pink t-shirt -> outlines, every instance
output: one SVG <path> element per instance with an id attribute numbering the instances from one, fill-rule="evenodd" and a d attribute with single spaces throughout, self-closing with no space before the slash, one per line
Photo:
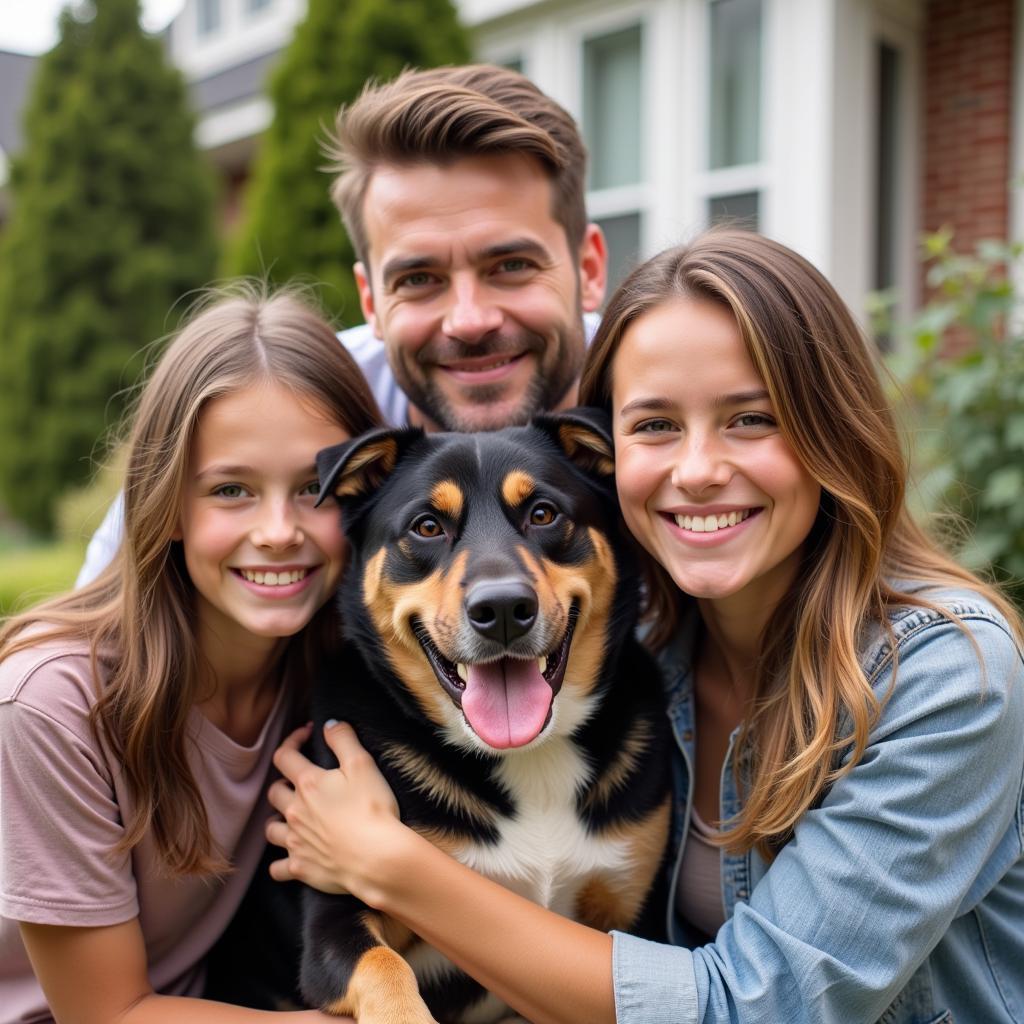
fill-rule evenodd
<path id="1" fill-rule="evenodd" d="M 134 809 L 117 761 L 94 734 L 87 717 L 95 700 L 89 654 L 43 643 L 0 662 L 0 1024 L 31 1024 L 53 1021 L 20 940 L 18 921 L 75 926 L 104 926 L 138 918 L 145 941 L 151 985 L 159 993 L 198 996 L 204 983 L 202 960 L 233 915 L 254 872 L 264 845 L 264 823 L 272 812 L 265 797 L 272 754 L 282 736 L 288 704 L 282 691 L 255 745 L 240 747 L 195 709 L 191 713 L 189 762 L 204 798 L 215 844 L 232 860 L 235 870 L 226 877 L 170 879 L 161 869 L 152 842 L 147 838 L 127 856 L 113 852 Z"/>

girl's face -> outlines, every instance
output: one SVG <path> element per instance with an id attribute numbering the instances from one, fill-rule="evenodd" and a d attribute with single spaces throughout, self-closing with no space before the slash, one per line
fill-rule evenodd
<path id="1" fill-rule="evenodd" d="M 332 593 L 342 570 L 346 548 L 334 502 L 313 508 L 319 491 L 314 457 L 320 449 L 348 440 L 347 433 L 315 402 L 277 384 L 260 384 L 210 401 L 200 414 L 191 454 L 177 539 L 182 540 L 186 566 L 197 593 L 201 637 L 216 637 L 219 645 L 250 644 L 252 638 L 275 639 L 290 636 L 304 628 Z"/>
<path id="2" fill-rule="evenodd" d="M 630 530 L 686 594 L 717 602 L 743 595 L 742 607 L 767 611 L 780 599 L 795 575 L 799 553 L 819 510 L 820 489 L 781 435 L 765 385 L 751 361 L 732 313 L 719 305 L 702 300 L 674 299 L 637 318 L 626 330 L 612 366 L 616 477 L 623 514 Z"/>

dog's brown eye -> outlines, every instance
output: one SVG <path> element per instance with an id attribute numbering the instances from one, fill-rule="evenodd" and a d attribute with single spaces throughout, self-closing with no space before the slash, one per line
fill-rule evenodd
<path id="1" fill-rule="evenodd" d="M 530 524 L 536 526 L 543 526 L 550 525 L 555 519 L 557 514 L 555 509 L 552 505 L 545 503 L 540 503 L 532 509 L 530 516 Z"/>
<path id="2" fill-rule="evenodd" d="M 443 528 L 436 518 L 429 516 L 424 516 L 414 522 L 412 529 L 419 536 L 429 539 L 437 538 L 443 534 Z"/>

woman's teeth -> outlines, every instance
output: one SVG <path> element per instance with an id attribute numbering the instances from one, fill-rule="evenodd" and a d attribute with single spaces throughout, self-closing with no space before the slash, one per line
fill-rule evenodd
<path id="1" fill-rule="evenodd" d="M 674 515 L 675 522 L 680 528 L 694 532 L 712 532 L 734 526 L 748 518 L 752 512 L 752 508 L 741 511 L 736 511 L 715 515 L 700 516 Z"/>
<path id="2" fill-rule="evenodd" d="M 239 572 L 248 581 L 263 585 L 276 586 L 283 586 L 297 582 L 307 576 L 308 570 L 304 569 L 278 572 L 268 571 L 252 571 L 243 569 Z"/>

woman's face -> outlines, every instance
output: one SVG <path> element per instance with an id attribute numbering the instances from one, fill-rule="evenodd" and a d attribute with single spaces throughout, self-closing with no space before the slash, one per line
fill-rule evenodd
<path id="1" fill-rule="evenodd" d="M 201 636 L 216 636 L 222 647 L 243 646 L 293 635 L 304 628 L 333 592 L 344 563 L 346 547 L 334 502 L 314 507 L 319 491 L 314 457 L 320 449 L 348 440 L 345 430 L 313 402 L 280 385 L 260 384 L 210 401 L 202 411 L 194 437 L 178 533 L 188 571 L 197 592 Z"/>
<path id="2" fill-rule="evenodd" d="M 612 397 L 617 486 L 625 521 L 634 535 L 684 592 L 713 602 L 741 598 L 740 607 L 765 612 L 779 600 L 794 577 L 801 548 L 817 515 L 821 490 L 780 433 L 765 384 L 752 363 L 730 310 L 709 301 L 679 298 L 668 301 L 635 320 L 625 332 L 612 365 Z"/>

